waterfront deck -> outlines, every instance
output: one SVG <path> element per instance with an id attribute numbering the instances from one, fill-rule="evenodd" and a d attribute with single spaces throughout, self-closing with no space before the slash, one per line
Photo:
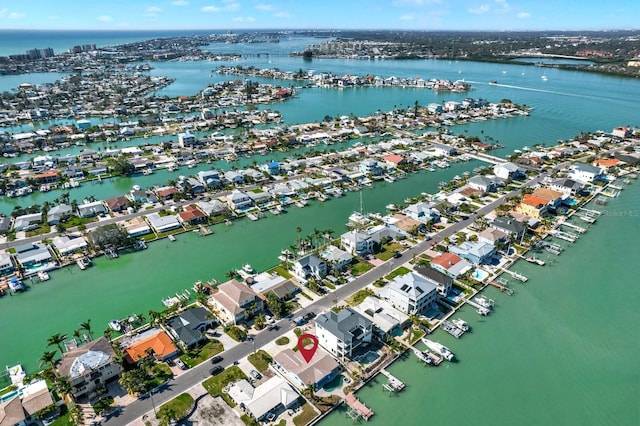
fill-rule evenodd
<path id="1" fill-rule="evenodd" d="M 391 393 L 402 391 L 406 387 L 405 383 L 398 379 L 386 370 L 384 368 L 379 372 L 386 376 L 388 380 L 386 384 L 383 384 L 383 388 Z"/>
<path id="2" fill-rule="evenodd" d="M 346 404 L 350 407 L 357 416 L 367 421 L 374 415 L 374 412 L 363 404 L 353 393 L 350 393 L 345 396 L 345 400 Z"/>

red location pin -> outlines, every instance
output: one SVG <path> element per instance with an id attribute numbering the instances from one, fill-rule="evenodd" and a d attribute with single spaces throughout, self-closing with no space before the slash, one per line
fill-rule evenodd
<path id="1" fill-rule="evenodd" d="M 299 336 L 297 346 L 300 352 L 307 363 L 309 363 L 317 350 L 318 346 L 318 340 L 316 336 L 311 334 L 303 334 Z M 304 340 L 311 340 L 313 344 L 309 347 L 305 347 Z"/>

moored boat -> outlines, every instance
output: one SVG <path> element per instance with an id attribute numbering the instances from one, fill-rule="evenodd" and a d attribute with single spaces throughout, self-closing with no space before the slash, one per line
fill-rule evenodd
<path id="1" fill-rule="evenodd" d="M 448 361 L 452 361 L 455 355 L 445 346 L 437 342 L 427 339 L 423 337 L 421 340 L 426 346 L 437 354 L 441 356 Z"/>
<path id="2" fill-rule="evenodd" d="M 110 322 L 109 320 L 108 327 L 111 329 L 115 331 L 121 331 L 122 327 L 119 320 L 112 320 Z"/>
<path id="3" fill-rule="evenodd" d="M 528 262 L 537 264 L 544 267 L 545 263 L 544 261 L 533 256 L 530 256 L 525 259 L 528 261 Z"/>
<path id="4" fill-rule="evenodd" d="M 469 330 L 469 327 L 467 323 L 463 320 L 459 318 L 458 318 L 451 321 L 456 327 L 464 331 L 465 332 Z"/>
<path id="5" fill-rule="evenodd" d="M 50 278 L 48 272 L 41 270 L 42 271 L 38 271 L 37 275 L 41 282 L 48 281 Z"/>
<path id="6" fill-rule="evenodd" d="M 9 289 L 13 292 L 20 292 L 25 290 L 25 287 L 21 280 L 15 277 L 12 277 L 8 282 Z"/>
<path id="7" fill-rule="evenodd" d="M 443 321 L 442 323 L 442 327 L 444 331 L 453 336 L 456 338 L 460 338 L 464 333 L 462 329 L 457 327 L 452 323 L 448 321 Z"/>

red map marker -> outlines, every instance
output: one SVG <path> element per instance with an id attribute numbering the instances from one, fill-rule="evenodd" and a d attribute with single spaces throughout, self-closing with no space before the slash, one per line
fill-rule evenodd
<path id="1" fill-rule="evenodd" d="M 309 363 L 317 350 L 318 346 L 318 340 L 316 336 L 311 334 L 303 334 L 299 336 L 297 346 L 300 352 L 307 363 Z M 305 347 L 305 340 L 312 340 L 312 346 L 308 347 Z"/>

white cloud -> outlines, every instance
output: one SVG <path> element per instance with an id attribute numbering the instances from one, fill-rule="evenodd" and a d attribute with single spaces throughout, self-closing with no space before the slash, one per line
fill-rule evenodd
<path id="1" fill-rule="evenodd" d="M 272 5 L 268 4 L 257 4 L 255 7 L 255 9 L 263 11 L 271 11 L 275 8 Z"/>
<path id="2" fill-rule="evenodd" d="M 177 6 L 188 6 L 189 4 L 189 2 L 184 0 L 177 0 L 172 2 L 172 5 Z"/>
<path id="3" fill-rule="evenodd" d="M 400 20 L 403 21 L 408 21 L 413 20 L 416 18 L 416 14 L 410 13 L 409 14 L 405 14 L 399 17 Z"/>
<path id="4" fill-rule="evenodd" d="M 281 11 L 273 14 L 274 17 L 279 18 L 292 18 L 295 16 L 289 12 L 285 11 Z"/>
<path id="5" fill-rule="evenodd" d="M 417 7 L 435 4 L 441 4 L 443 0 L 394 0 L 392 3 L 393 6 L 404 7 Z"/>
<path id="6" fill-rule="evenodd" d="M 101 22 L 110 22 L 112 21 L 112 17 L 108 15 L 102 15 L 97 17 L 97 20 Z"/>
<path id="7" fill-rule="evenodd" d="M 531 15 L 529 13 L 525 12 L 521 12 L 516 15 L 518 19 L 527 19 L 531 17 Z"/>
<path id="8" fill-rule="evenodd" d="M 25 16 L 26 14 L 22 12 L 10 12 L 7 8 L 4 8 L 0 9 L 0 18 L 17 19 L 19 19 Z"/>
<path id="9" fill-rule="evenodd" d="M 215 6 L 203 6 L 200 10 L 203 12 L 213 13 L 220 12 L 226 12 L 238 10 L 240 8 L 240 4 L 235 2 L 234 0 L 230 0 L 225 2 L 227 4 L 221 7 Z"/>
<path id="10" fill-rule="evenodd" d="M 232 19 L 232 21 L 239 22 L 255 22 L 255 18 L 250 16 L 246 17 L 243 17 L 239 16 L 241 17 L 236 17 Z"/>
<path id="11" fill-rule="evenodd" d="M 475 8 L 469 9 L 468 11 L 473 14 L 484 14 L 490 11 L 490 6 L 486 4 L 485 4 Z"/>
<path id="12" fill-rule="evenodd" d="M 151 6 L 146 9 L 146 13 L 158 13 L 164 11 L 160 8 L 155 6 Z"/>

